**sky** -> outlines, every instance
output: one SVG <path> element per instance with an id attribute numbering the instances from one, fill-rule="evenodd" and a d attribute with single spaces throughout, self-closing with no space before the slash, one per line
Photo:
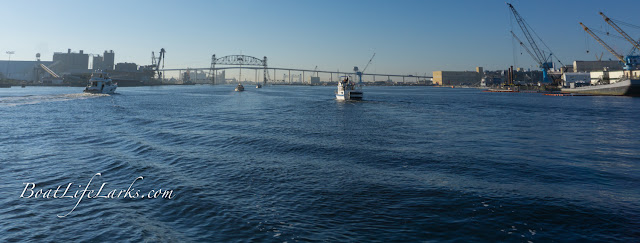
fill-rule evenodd
<path id="1" fill-rule="evenodd" d="M 151 51 L 166 50 L 165 68 L 209 68 L 212 53 L 218 57 L 241 54 L 262 58 L 267 55 L 269 67 L 329 70 L 352 70 L 354 66 L 364 67 L 374 53 L 377 53 L 366 73 L 429 75 L 438 70 L 474 70 L 478 65 L 487 70 L 503 70 L 514 64 L 519 67 L 537 69 L 534 60 L 511 38 L 511 29 L 524 39 L 504 0 L 487 0 L 429 1 L 425 0 L 369 1 L 346 0 L 338 1 L 285 0 L 183 1 L 146 0 L 78 1 L 65 0 L 51 1 L 36 0 L 30 1 L 0 0 L 2 31 L 0 42 L 0 61 L 10 58 L 6 51 L 14 51 L 11 60 L 35 60 L 35 53 L 41 53 L 43 60 L 51 60 L 54 52 L 66 52 L 69 47 L 75 52 L 82 50 L 86 53 L 101 54 L 106 50 L 114 50 L 116 62 L 134 62 L 141 66 L 151 64 Z M 575 60 L 596 60 L 596 54 L 604 53 L 603 59 L 615 58 L 584 32 L 578 23 L 583 22 L 592 29 L 614 32 L 597 12 L 602 11 L 612 18 L 639 25 L 640 21 L 633 17 L 640 8 L 640 1 L 626 0 L 594 1 L 513 0 L 509 1 L 559 59 L 568 66 Z M 609 37 L 603 39 L 624 55 L 631 49 L 631 45 L 623 40 Z M 623 26 L 631 36 L 640 37 L 640 30 Z"/>

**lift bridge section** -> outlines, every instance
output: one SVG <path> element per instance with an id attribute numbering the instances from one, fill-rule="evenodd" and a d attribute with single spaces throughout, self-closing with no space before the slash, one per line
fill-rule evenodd
<path id="1" fill-rule="evenodd" d="M 352 72 L 326 71 L 303 69 L 268 67 L 266 56 L 261 59 L 255 57 L 244 55 L 230 55 L 218 58 L 213 54 L 211 60 L 211 66 L 208 68 L 184 68 L 162 69 L 163 72 L 168 71 L 197 70 L 208 71 L 212 84 L 218 83 L 215 79 L 216 75 L 216 71 L 230 69 L 249 69 L 256 70 L 263 69 L 263 83 L 267 83 L 270 78 L 268 70 L 273 70 L 274 77 L 277 77 L 276 71 L 278 70 L 288 72 L 291 80 L 291 71 L 302 72 L 303 78 L 303 81 L 305 72 L 316 73 L 314 74 L 322 73 L 331 74 L 331 81 L 333 81 L 333 75 L 336 74 L 338 79 L 342 75 L 349 75 L 354 73 Z M 362 76 L 373 76 L 374 82 L 376 76 L 387 77 L 388 80 L 392 77 L 401 77 L 405 82 L 405 78 L 427 79 L 432 78 L 431 76 L 411 75 L 385 74 L 363 73 Z"/>
<path id="2" fill-rule="evenodd" d="M 217 59 L 215 53 L 212 57 L 211 66 L 209 70 L 209 76 L 210 74 L 212 84 L 217 84 L 215 79 L 216 75 L 216 65 L 232 65 L 238 66 L 242 69 L 242 66 L 258 66 L 262 67 L 263 71 L 263 83 L 266 84 L 268 79 L 267 64 L 267 58 L 265 55 L 262 60 L 255 57 L 244 55 L 233 55 L 225 56 Z"/>

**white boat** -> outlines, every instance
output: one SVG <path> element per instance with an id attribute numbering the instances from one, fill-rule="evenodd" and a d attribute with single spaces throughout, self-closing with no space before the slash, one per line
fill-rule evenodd
<path id="1" fill-rule="evenodd" d="M 235 91 L 241 92 L 239 91 L 244 91 L 244 86 L 241 84 L 237 84 L 239 85 L 235 88 Z"/>
<path id="2" fill-rule="evenodd" d="M 364 71 L 359 71 L 358 67 L 354 67 L 355 74 L 357 75 L 359 79 L 357 83 L 349 80 L 349 76 L 347 76 L 341 81 L 338 82 L 338 87 L 336 92 L 335 90 L 336 100 L 363 100 L 363 92 L 362 87 L 364 86 L 362 80 L 362 76 Z M 369 61 L 369 64 L 375 55 L 375 53 Z M 366 66 L 365 69 L 366 71 Z"/>
<path id="3" fill-rule="evenodd" d="M 256 87 L 257 88 L 262 88 L 262 85 L 261 84 L 257 84 Z"/>
<path id="4" fill-rule="evenodd" d="M 117 87 L 117 84 L 113 82 L 106 72 L 99 71 L 95 71 L 92 75 L 87 86 L 84 91 L 86 93 L 112 94 L 114 93 Z"/>
<path id="5" fill-rule="evenodd" d="M 349 77 L 345 77 L 343 80 L 338 82 L 337 90 L 335 93 L 337 100 L 362 100 L 363 96 L 361 76 L 360 77 L 360 82 L 356 83 L 349 80 Z M 356 74 L 362 74 L 359 72 Z"/>

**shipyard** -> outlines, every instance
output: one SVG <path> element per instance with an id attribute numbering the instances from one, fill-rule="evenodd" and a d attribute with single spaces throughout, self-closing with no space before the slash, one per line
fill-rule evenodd
<path id="1" fill-rule="evenodd" d="M 530 57 L 537 65 L 537 69 L 519 67 L 511 65 L 501 70 L 487 70 L 479 66 L 472 71 L 440 70 L 429 73 L 419 70 L 410 74 L 395 74 L 367 72 L 361 72 L 362 82 L 368 86 L 426 86 L 449 87 L 471 87 L 485 89 L 489 92 L 531 92 L 600 95 L 618 95 L 635 96 L 640 95 L 640 66 L 640 56 L 633 53 L 640 48 L 640 43 L 624 31 L 619 25 L 638 27 L 632 24 L 612 19 L 599 12 L 605 22 L 620 35 L 616 38 L 625 39 L 633 50 L 627 55 L 623 56 L 609 45 L 592 30 L 580 22 L 582 29 L 617 60 L 602 60 L 604 53 L 596 56 L 597 60 L 574 60 L 566 66 L 551 50 L 513 5 L 507 3 L 512 23 L 510 32 L 514 45 L 514 64 L 516 60 L 516 42 L 521 55 Z M 106 72 L 120 87 L 170 85 L 217 84 L 232 84 L 243 83 L 259 85 L 299 85 L 322 86 L 332 85 L 343 75 L 354 75 L 357 71 L 328 71 L 316 66 L 312 69 L 268 66 L 267 56 L 261 58 L 248 55 L 227 55 L 223 56 L 212 54 L 210 66 L 198 67 L 165 68 L 165 49 L 161 47 L 159 52 L 151 51 L 150 63 L 140 64 L 129 61 L 116 62 L 116 53 L 112 50 L 106 50 L 102 53 L 85 53 L 82 49 L 75 52 L 68 48 L 66 52 L 54 52 L 51 61 L 41 59 L 41 53 L 35 53 L 35 61 L 10 60 L 15 51 L 6 51 L 9 60 L 0 60 L 0 87 L 23 86 L 84 86 L 91 73 L 98 70 Z M 365 70 L 376 56 L 373 54 Z"/>

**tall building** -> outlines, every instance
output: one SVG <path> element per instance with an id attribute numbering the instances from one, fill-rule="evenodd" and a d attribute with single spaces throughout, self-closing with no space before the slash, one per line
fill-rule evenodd
<path id="1" fill-rule="evenodd" d="M 106 69 L 104 67 L 103 56 L 97 55 L 93 57 L 92 66 L 92 70 L 102 70 Z"/>
<path id="2" fill-rule="evenodd" d="M 114 57 L 115 55 L 112 49 L 109 52 L 105 51 L 103 56 L 97 55 L 93 57 L 92 68 L 92 70 L 113 70 L 115 69 L 114 62 Z"/>
<path id="3" fill-rule="evenodd" d="M 114 61 L 115 54 L 114 54 L 113 50 L 111 50 L 108 52 L 105 50 L 103 57 L 103 70 L 114 70 L 115 66 L 114 65 L 115 62 Z"/>

